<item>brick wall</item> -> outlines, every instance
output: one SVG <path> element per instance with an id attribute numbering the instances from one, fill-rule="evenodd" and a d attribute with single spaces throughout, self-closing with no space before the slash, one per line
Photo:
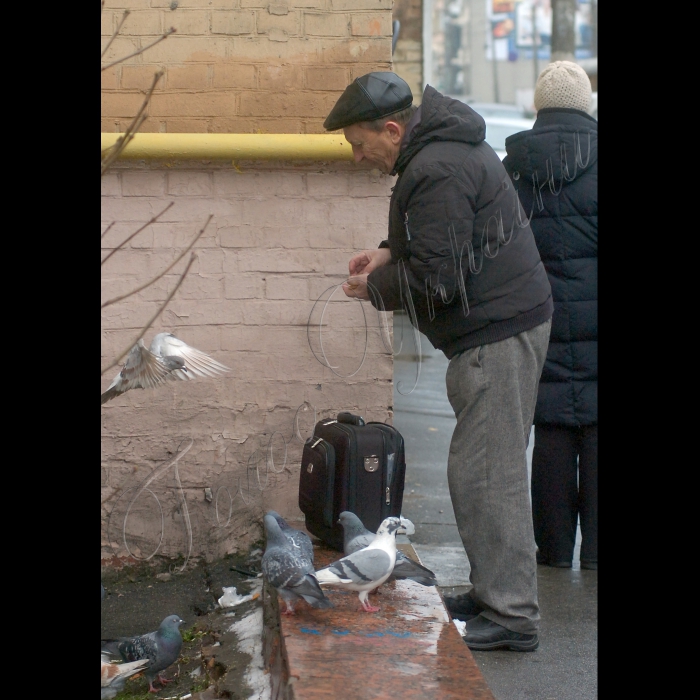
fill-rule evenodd
<path id="1" fill-rule="evenodd" d="M 344 88 L 356 77 L 373 70 L 391 70 L 391 0 L 108 0 L 102 14 L 102 46 L 106 44 L 126 8 L 132 10 L 121 31 L 103 59 L 103 65 L 140 49 L 172 26 L 178 32 L 142 54 L 102 73 L 102 132 L 123 131 L 141 103 L 142 91 L 149 87 L 157 69 L 166 71 L 153 97 L 149 117 L 142 132 L 322 133 L 322 122 Z"/>
<path id="2" fill-rule="evenodd" d="M 302 438 L 311 435 L 314 406 L 319 420 L 341 410 L 354 410 L 369 420 L 392 421 L 392 359 L 380 337 L 378 315 L 364 303 L 369 329 L 367 358 L 357 374 L 343 379 L 315 359 L 312 348 L 320 355 L 319 326 L 323 304 L 310 316 L 316 298 L 347 276 L 347 262 L 352 252 L 377 245 L 386 234 L 391 179 L 344 162 L 331 165 L 247 164 L 213 166 L 193 164 L 119 164 L 102 179 L 102 230 L 115 219 L 117 223 L 102 239 L 103 258 L 121 240 L 173 200 L 171 209 L 102 267 L 103 300 L 125 292 L 154 275 L 173 260 L 212 213 L 213 221 L 194 249 L 199 258 L 162 317 L 144 337 L 148 345 L 156 332 L 169 331 L 233 369 L 222 378 L 168 383 L 156 389 L 130 391 L 102 406 L 102 557 L 125 556 L 124 536 L 135 558 L 148 556 L 163 538 L 157 555 L 215 557 L 245 547 L 261 535 L 261 514 L 270 507 L 292 518 L 301 516 L 296 503 L 302 444 L 294 439 L 296 414 Z M 102 364 L 127 345 L 172 289 L 185 262 L 154 286 L 120 303 L 104 308 L 102 316 Z M 350 375 L 361 362 L 366 339 L 362 305 L 338 293 L 325 310 L 323 346 L 337 374 Z M 156 468 L 163 465 L 191 438 L 195 443 L 177 467 L 164 470 L 132 504 L 137 487 Z M 103 391 L 117 371 L 112 369 L 101 379 Z M 210 489 L 215 501 L 205 500 L 205 489 Z"/>

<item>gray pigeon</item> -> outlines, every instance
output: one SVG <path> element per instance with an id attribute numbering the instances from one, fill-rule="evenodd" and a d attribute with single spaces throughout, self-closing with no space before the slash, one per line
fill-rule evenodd
<path id="1" fill-rule="evenodd" d="M 273 515 L 269 513 L 263 518 L 267 541 L 261 564 L 263 576 L 278 592 L 285 602 L 286 608 L 282 614 L 288 615 L 295 614 L 293 605 L 296 600 L 303 599 L 313 607 L 322 609 L 334 607 L 332 603 L 326 598 L 315 577 L 312 563 L 300 548 L 287 538 Z"/>
<path id="2" fill-rule="evenodd" d="M 292 543 L 294 547 L 299 548 L 302 554 L 308 558 L 313 565 L 314 557 L 313 545 L 309 536 L 304 532 L 291 527 L 276 511 L 268 511 L 267 515 L 271 515 L 274 517 L 282 531 Z"/>
<path id="3" fill-rule="evenodd" d="M 389 578 L 394 568 L 397 553 L 395 535 L 401 524 L 399 517 L 389 517 L 382 522 L 375 536 L 368 546 L 345 557 L 316 572 L 316 576 L 320 585 L 331 585 L 348 590 L 358 591 L 362 608 L 367 612 L 377 612 L 379 608 L 372 606 L 368 600 L 369 591 L 376 588 Z"/>
<path id="4" fill-rule="evenodd" d="M 127 663 L 117 664 L 110 662 L 108 656 L 103 655 L 101 662 L 101 700 L 110 700 L 125 688 L 125 680 L 130 677 L 143 670 L 150 663 L 148 659 L 141 660 Z"/>
<path id="5" fill-rule="evenodd" d="M 149 692 L 158 692 L 153 686 L 153 680 L 157 677 L 162 684 L 170 682 L 163 678 L 160 673 L 177 661 L 182 645 L 182 639 L 179 628 L 184 621 L 177 615 L 170 615 L 164 619 L 157 631 L 138 636 L 120 638 L 113 640 L 102 640 L 102 653 L 118 657 L 127 662 L 148 659 L 150 664 L 145 671 L 145 676 L 149 683 Z"/>
<path id="6" fill-rule="evenodd" d="M 163 383 L 166 379 L 189 380 L 198 377 L 213 377 L 231 370 L 205 353 L 188 345 L 170 333 L 160 333 L 154 337 L 149 348 L 145 347 L 142 339 L 132 348 L 122 369 L 101 397 L 101 404 L 133 388 L 153 388 Z"/>
<path id="7" fill-rule="evenodd" d="M 351 512 L 345 511 L 339 515 L 339 523 L 343 526 L 344 534 L 344 553 L 348 555 L 368 546 L 375 536 L 372 532 L 366 529 L 359 518 Z M 415 562 L 398 549 L 392 575 L 387 580 L 402 579 L 410 579 L 425 586 L 437 586 L 437 580 L 434 573 L 429 569 Z"/>

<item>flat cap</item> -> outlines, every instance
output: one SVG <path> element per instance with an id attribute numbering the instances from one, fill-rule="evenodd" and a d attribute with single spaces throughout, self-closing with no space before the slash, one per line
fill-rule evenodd
<path id="1" fill-rule="evenodd" d="M 413 101 L 413 96 L 407 83 L 393 72 L 372 72 L 358 78 L 345 89 L 326 119 L 323 126 L 327 130 L 336 130 L 363 121 L 372 121 L 389 115 L 409 107 Z"/>

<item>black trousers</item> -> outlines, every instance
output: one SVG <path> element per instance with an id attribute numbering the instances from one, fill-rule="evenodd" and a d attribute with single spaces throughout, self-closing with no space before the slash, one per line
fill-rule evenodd
<path id="1" fill-rule="evenodd" d="M 533 451 L 531 489 L 534 532 L 536 543 L 539 549 L 538 559 L 547 562 L 572 562 L 578 518 L 580 518 L 582 540 L 580 558 L 584 561 L 597 561 L 597 425 L 577 427 L 570 427 L 554 425 L 535 425 L 535 443 Z"/>

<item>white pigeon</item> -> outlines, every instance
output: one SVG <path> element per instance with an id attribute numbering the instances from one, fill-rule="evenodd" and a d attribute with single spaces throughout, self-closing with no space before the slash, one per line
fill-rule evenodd
<path id="1" fill-rule="evenodd" d="M 132 348 L 122 369 L 116 376 L 106 391 L 101 394 L 101 404 L 134 388 L 153 388 L 160 385 L 169 377 L 180 380 L 194 379 L 196 377 L 213 377 L 231 370 L 205 353 L 188 345 L 170 333 L 160 333 L 155 336 L 149 349 L 145 347 L 142 339 Z"/>
<path id="2" fill-rule="evenodd" d="M 132 662 L 119 664 L 111 663 L 107 655 L 102 654 L 101 659 L 101 700 L 109 700 L 115 696 L 125 688 L 125 680 L 139 672 L 149 665 L 149 659 L 144 659 Z"/>
<path id="3" fill-rule="evenodd" d="M 329 585 L 348 590 L 359 592 L 359 599 L 363 609 L 367 612 L 376 612 L 380 609 L 371 605 L 368 599 L 368 594 L 387 580 L 393 571 L 397 553 L 395 533 L 402 526 L 399 517 L 389 517 L 382 522 L 374 538 L 368 546 L 345 557 L 316 572 L 316 578 L 321 586 Z"/>

